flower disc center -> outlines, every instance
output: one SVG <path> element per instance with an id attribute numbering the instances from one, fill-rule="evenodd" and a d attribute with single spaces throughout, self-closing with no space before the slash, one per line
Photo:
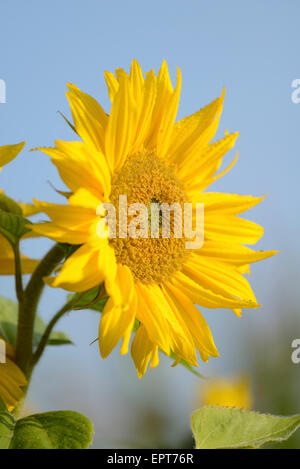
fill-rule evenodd
<path id="1" fill-rule="evenodd" d="M 115 252 L 117 262 L 128 266 L 136 279 L 146 284 L 151 283 L 159 283 L 170 278 L 177 270 L 181 269 L 188 252 L 185 248 L 185 236 L 176 237 L 174 230 L 177 215 L 171 210 L 170 214 L 170 233 L 168 238 L 162 237 L 162 213 L 159 211 L 158 225 L 159 237 L 155 238 L 151 236 L 150 228 L 152 219 L 151 204 L 167 204 L 171 206 L 175 203 L 179 204 L 183 213 L 183 205 L 187 198 L 183 187 L 171 168 L 166 165 L 164 161 L 157 157 L 155 153 L 138 153 L 128 158 L 122 168 L 113 175 L 110 201 L 114 204 L 117 214 L 117 237 L 110 240 Z M 118 218 L 119 208 L 119 195 L 126 195 L 128 205 L 136 203 L 143 203 L 148 209 L 149 228 L 148 237 L 131 238 L 129 235 L 125 238 L 119 238 L 119 222 Z M 130 222 L 130 216 L 127 221 Z"/>

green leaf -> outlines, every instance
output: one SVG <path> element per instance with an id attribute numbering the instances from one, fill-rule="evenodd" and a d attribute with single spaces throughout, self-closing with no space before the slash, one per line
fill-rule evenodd
<path id="1" fill-rule="evenodd" d="M 22 212 L 23 214 L 21 207 L 12 199 L 8 197 L 4 194 L 0 194 L 0 209 L 8 213 L 14 214 L 17 215 L 22 216 Z"/>
<path id="2" fill-rule="evenodd" d="M 0 449 L 8 449 L 13 435 L 15 423 L 15 420 L 13 416 L 7 412 L 3 411 L 5 412 L 0 412 Z"/>
<path id="3" fill-rule="evenodd" d="M 88 418 L 76 412 L 68 411 L 59 411 L 40 414 L 35 414 L 25 418 L 16 421 L 13 416 L 5 412 L 0 412 L 0 449 L 87 449 L 92 442 L 92 436 L 94 432 L 92 423 Z"/>
<path id="4" fill-rule="evenodd" d="M 100 312 L 102 312 L 107 302 L 108 298 L 106 295 L 104 298 L 98 299 L 99 296 L 99 292 L 102 287 L 96 287 L 83 293 L 78 293 L 68 296 L 68 301 L 72 301 L 75 309 L 88 309 Z"/>
<path id="5" fill-rule="evenodd" d="M 263 414 L 256 412 L 249 412 L 242 409 L 213 406 L 207 406 L 196 411 L 191 418 L 191 427 L 196 443 L 196 449 L 221 449 L 244 448 L 258 448 L 267 443 L 272 442 L 279 442 L 288 439 L 297 429 L 300 425 L 300 415 L 286 417 Z"/>
<path id="6" fill-rule="evenodd" d="M 16 202 L 5 195 L 0 193 L 0 233 L 14 246 L 17 244 L 20 238 L 31 230 L 26 226 L 31 223 L 27 219 L 23 217 L 21 208 Z"/>
<path id="7" fill-rule="evenodd" d="M 17 329 L 18 313 L 18 307 L 16 303 L 6 298 L 0 297 L 0 334 L 4 339 L 8 343 L 12 345 L 16 344 Z M 65 333 L 57 331 L 59 332 L 52 332 L 48 341 L 48 345 L 63 345 L 72 344 L 72 342 L 68 336 Z M 41 338 L 46 327 L 45 322 L 39 317 L 36 318 L 35 327 L 33 341 L 34 346 L 37 346 Z"/>
<path id="8" fill-rule="evenodd" d="M 15 345 L 16 342 L 17 326 L 18 315 L 16 303 L 12 301 L 2 297 L 0 297 L 0 334 L 8 344 Z"/>
<path id="9" fill-rule="evenodd" d="M 4 401 L 1 396 L 0 394 L 0 412 L 7 412 L 8 410 Z"/>

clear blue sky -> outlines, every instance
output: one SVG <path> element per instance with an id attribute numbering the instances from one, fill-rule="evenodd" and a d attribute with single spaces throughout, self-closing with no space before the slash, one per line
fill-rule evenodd
<path id="1" fill-rule="evenodd" d="M 267 193 L 267 200 L 250 214 L 252 219 L 265 225 L 265 236 L 258 246 L 262 249 L 280 249 L 280 255 L 255 267 L 252 281 L 259 300 L 264 305 L 259 312 L 246 313 L 241 322 L 225 311 L 205 312 L 223 357 L 204 368 L 206 374 L 219 370 L 233 371 L 243 368 L 234 350 L 247 335 L 248 328 L 254 325 L 268 329 L 280 312 L 274 308 L 286 300 L 299 302 L 299 293 L 295 286 L 299 280 L 299 148 L 300 106 L 291 102 L 291 82 L 300 76 L 299 47 L 299 26 L 300 4 L 297 0 L 211 1 L 154 0 L 147 2 L 133 0 L 108 2 L 94 0 L 10 1 L 1 2 L 0 57 L 0 79 L 5 80 L 7 88 L 7 104 L 0 104 L 0 145 L 26 140 L 26 149 L 18 159 L 0 174 L 0 186 L 17 199 L 30 200 L 34 196 L 48 201 L 60 200 L 46 181 L 50 181 L 58 188 L 63 186 L 47 157 L 38 152 L 30 153 L 25 151 L 33 147 L 52 144 L 54 138 L 69 139 L 75 138 L 56 111 L 69 115 L 65 94 L 66 82 L 73 82 L 83 90 L 95 96 L 108 110 L 108 100 L 102 71 L 122 67 L 128 69 L 133 58 L 137 58 L 144 70 L 158 69 L 163 59 L 167 60 L 171 74 L 175 77 L 177 64 L 182 69 L 183 81 L 179 118 L 199 109 L 216 97 L 225 85 L 227 90 L 224 109 L 218 137 L 227 129 L 241 132 L 237 145 L 240 154 L 239 161 L 231 172 L 214 186 L 214 190 L 259 195 Z M 78 343 L 77 349 L 49 351 L 35 376 L 32 395 L 42 410 L 70 403 L 69 396 L 61 397 L 62 389 L 77 389 L 70 404 L 91 414 L 92 403 L 98 402 L 99 412 L 111 412 L 115 423 L 122 427 L 126 418 L 116 411 L 127 395 L 139 400 L 146 398 L 154 408 L 161 395 L 160 403 L 182 419 L 186 414 L 195 380 L 186 375 L 185 370 L 170 369 L 165 365 L 139 382 L 129 360 L 119 357 L 117 352 L 106 362 L 101 362 L 96 349 L 88 345 L 97 335 L 97 317 L 89 313 L 77 313 L 61 322 Z M 48 318 L 64 297 L 64 293 L 47 292 L 43 304 L 43 315 Z M 59 374 L 59 384 L 46 386 L 46 374 L 51 370 Z M 7 278 L 0 285 L 0 293 L 14 295 Z M 47 247 L 47 241 L 28 247 L 38 255 Z M 89 386 L 89 404 L 84 402 L 84 382 Z M 168 398 L 168 384 L 172 387 L 172 399 Z M 179 400 L 183 403 L 178 408 L 173 404 Z M 82 373 L 79 384 L 76 370 Z M 181 381 L 189 383 L 182 390 Z M 71 375 L 66 377 L 66 365 Z M 39 382 L 43 392 L 38 392 Z"/>

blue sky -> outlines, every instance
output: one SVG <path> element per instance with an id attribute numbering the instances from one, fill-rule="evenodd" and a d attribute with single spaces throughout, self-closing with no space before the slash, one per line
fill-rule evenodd
<path id="1" fill-rule="evenodd" d="M 241 322 L 226 311 L 204 312 L 223 354 L 221 358 L 203 368 L 207 374 L 223 370 L 232 372 L 245 368 L 245 363 L 234 353 L 241 341 L 247 340 L 247 331 L 254 326 L 272 333 L 272 325 L 284 311 L 277 308 L 286 301 L 298 302 L 299 230 L 299 140 L 300 106 L 291 102 L 292 81 L 300 77 L 299 54 L 299 23 L 300 5 L 297 0 L 281 1 L 185 1 L 172 0 L 144 2 L 134 0 L 109 2 L 91 0 L 11 1 L 1 3 L 0 56 L 0 79 L 6 80 L 7 104 L 0 104 L 0 145 L 27 140 L 27 145 L 21 156 L 0 174 L 0 186 L 12 197 L 28 201 L 34 197 L 50 201 L 60 200 L 46 181 L 61 189 L 62 184 L 46 156 L 26 151 L 33 147 L 51 145 L 54 139 L 71 139 L 75 138 L 57 111 L 70 115 L 65 95 L 66 83 L 70 81 L 94 96 L 109 110 L 103 71 L 121 67 L 128 69 L 133 58 L 137 58 L 145 71 L 153 68 L 157 71 L 163 59 L 167 60 L 171 74 L 175 80 L 177 65 L 181 68 L 183 80 L 179 118 L 194 112 L 219 95 L 226 85 L 226 98 L 218 136 L 222 136 L 225 129 L 241 132 L 236 146 L 240 153 L 239 161 L 230 173 L 216 183 L 212 190 L 258 195 L 267 193 L 267 199 L 249 214 L 249 218 L 264 225 L 266 234 L 259 244 L 259 249 L 281 249 L 279 255 L 254 267 L 251 282 L 263 307 L 257 312 L 246 312 Z M 75 313 L 61 322 L 78 344 L 77 348 L 49 351 L 35 374 L 31 399 L 43 410 L 70 403 L 69 395 L 61 397 L 62 390 L 77 388 L 71 400 L 74 407 L 90 413 L 94 405 L 101 412 L 110 412 L 121 427 L 127 414 L 115 410 L 124 406 L 124 398 L 147 399 L 154 408 L 160 395 L 163 406 L 180 419 L 186 415 L 196 379 L 186 375 L 186 370 L 170 369 L 167 363 L 139 382 L 129 359 L 119 357 L 117 352 L 103 364 L 98 355 L 97 348 L 88 345 L 97 335 L 98 317 L 90 313 Z M 47 319 L 64 299 L 65 293 L 46 291 L 41 312 Z M 28 246 L 28 252 L 40 255 L 49 244 L 46 240 Z M 0 293 L 14 297 L 9 279 L 1 279 Z M 45 384 L 48 371 L 59 374 L 57 386 Z M 89 404 L 86 404 L 84 383 L 88 383 Z M 169 400 L 168 382 L 173 390 Z M 98 389 L 104 394 L 100 400 Z M 64 373 L 67 365 L 70 374 Z M 181 381 L 189 384 L 181 387 Z M 182 404 L 176 407 L 179 398 Z M 81 377 L 78 383 L 78 369 Z"/>

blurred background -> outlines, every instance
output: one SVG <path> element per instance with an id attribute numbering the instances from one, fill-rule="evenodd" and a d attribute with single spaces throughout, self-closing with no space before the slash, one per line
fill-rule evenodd
<path id="1" fill-rule="evenodd" d="M 37 0 L 1 1 L 0 58 L 0 78 L 6 82 L 6 104 L 0 104 L 0 145 L 16 143 L 26 138 L 27 146 L 20 156 L 0 174 L 0 186 L 12 197 L 28 202 L 34 197 L 49 201 L 61 201 L 48 182 L 63 190 L 63 186 L 48 157 L 38 152 L 27 152 L 32 147 L 52 145 L 54 138 L 74 140 L 74 136 L 57 111 L 70 115 L 65 94 L 66 82 L 72 82 L 98 99 L 109 112 L 109 105 L 103 71 L 121 67 L 128 70 L 133 58 L 137 58 L 145 72 L 152 68 L 157 71 L 163 59 L 167 60 L 172 77 L 175 81 L 177 64 L 182 70 L 183 84 L 178 118 L 191 114 L 218 96 L 225 84 L 226 88 L 225 105 L 217 138 L 223 137 L 224 129 L 241 132 L 236 146 L 240 153 L 239 161 L 227 175 L 212 186 L 211 190 L 257 195 L 267 194 L 266 200 L 246 215 L 265 227 L 265 235 L 256 248 L 281 250 L 277 256 L 253 266 L 250 280 L 262 308 L 245 312 L 240 320 L 230 311 L 201 309 L 211 328 L 221 357 L 200 365 L 199 371 L 206 376 L 233 376 L 241 373 L 249 377 L 253 395 L 253 406 L 256 410 L 286 415 L 300 412 L 300 366 L 291 362 L 292 340 L 300 337 L 299 240 L 299 139 L 300 105 L 292 102 L 292 81 L 300 77 L 299 48 L 299 25 L 300 3 L 296 0 L 255 0 L 249 3 L 236 1 L 172 0 L 144 2 L 135 0 L 107 2 L 96 0 L 54 0 L 41 2 Z M 105 362 L 100 358 L 97 343 L 89 344 L 97 337 L 99 316 L 97 312 L 77 311 L 64 318 L 58 325 L 72 337 L 75 345 L 48 349 L 35 372 L 28 398 L 29 406 L 36 411 L 64 409 L 82 411 L 94 421 L 96 430 L 94 448 L 160 448 L 193 447 L 188 422 L 192 411 L 201 405 L 203 381 L 182 367 L 170 368 L 171 361 L 162 357 L 160 366 L 139 380 L 130 356 L 121 357 L 116 349 Z M 65 291 L 46 289 L 39 312 L 47 321 L 65 300 Z M 35 257 L 41 256 L 52 243 L 46 240 L 25 243 L 23 251 Z M 15 298 L 11 279 L 3 277 L 0 281 L 0 295 Z M 300 448 L 300 432 L 285 445 Z"/>

